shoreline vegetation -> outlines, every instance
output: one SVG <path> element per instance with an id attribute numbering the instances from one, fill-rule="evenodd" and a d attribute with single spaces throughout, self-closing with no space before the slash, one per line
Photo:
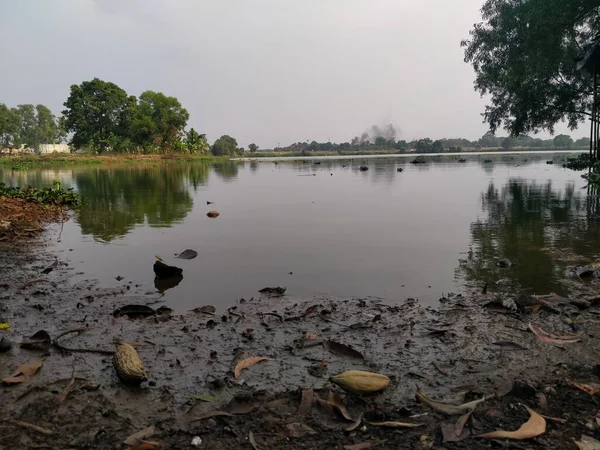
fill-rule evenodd
<path id="1" fill-rule="evenodd" d="M 48 167 L 95 166 L 103 166 L 125 164 L 158 164 L 171 161 L 217 163 L 232 160 L 236 160 L 287 157 L 295 157 L 304 158 L 330 156 L 350 157 L 367 157 L 379 155 L 433 156 L 448 156 L 448 152 L 433 153 L 413 152 L 402 152 L 386 149 L 377 149 L 366 151 L 353 150 L 343 151 L 286 152 L 276 151 L 248 153 L 237 157 L 223 156 L 215 156 L 211 154 L 194 154 L 176 153 L 154 154 L 113 154 L 63 153 L 39 155 L 14 155 L 0 157 L 0 168 L 15 170 L 25 170 Z M 491 147 L 478 149 L 464 149 L 458 153 L 467 155 L 476 153 L 497 152 L 509 154 L 515 154 L 521 152 L 535 152 L 544 153 L 565 151 L 572 152 L 579 151 L 583 152 L 587 149 L 561 149 L 517 148 L 506 151 L 500 148 Z"/>

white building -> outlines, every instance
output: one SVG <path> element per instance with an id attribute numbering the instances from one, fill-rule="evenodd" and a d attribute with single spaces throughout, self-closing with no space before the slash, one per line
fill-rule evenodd
<path id="1" fill-rule="evenodd" d="M 70 147 L 66 144 L 40 144 L 37 149 L 36 153 L 41 154 L 64 153 L 70 153 Z"/>

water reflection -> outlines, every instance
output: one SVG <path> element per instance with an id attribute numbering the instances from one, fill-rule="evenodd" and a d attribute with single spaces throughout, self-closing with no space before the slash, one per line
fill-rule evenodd
<path id="1" fill-rule="evenodd" d="M 75 179 L 78 190 L 82 197 L 82 206 L 75 217 L 80 226 L 83 234 L 90 234 L 98 239 L 109 241 L 125 235 L 136 225 L 146 223 L 150 226 L 169 226 L 174 223 L 182 221 L 192 209 L 192 199 L 185 185 L 186 178 L 190 176 L 191 167 L 175 165 L 166 165 L 154 167 L 136 167 L 112 170 L 102 169 L 75 172 Z M 195 180 L 200 181 L 199 176 L 202 172 L 194 171 Z"/>
<path id="2" fill-rule="evenodd" d="M 541 184 L 513 177 L 500 190 L 493 181 L 481 195 L 481 208 L 488 216 L 471 224 L 472 243 L 466 260 L 461 261 L 459 273 L 474 286 L 483 286 L 486 282 L 493 290 L 512 289 L 521 289 L 539 294 L 553 291 L 564 295 L 564 287 L 560 284 L 568 258 L 556 258 L 563 248 L 566 254 L 575 255 L 585 258 L 592 258 L 596 250 L 593 243 L 598 241 L 600 228 L 594 215 L 590 215 L 588 194 L 584 191 L 576 191 L 573 183 L 568 183 L 561 189 L 554 188 L 551 181 Z M 499 258 L 507 258 L 515 265 L 508 269 L 499 269 L 497 262 Z"/>

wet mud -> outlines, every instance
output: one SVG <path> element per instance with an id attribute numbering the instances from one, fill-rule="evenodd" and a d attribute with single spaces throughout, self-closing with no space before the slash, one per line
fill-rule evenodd
<path id="1" fill-rule="evenodd" d="M 324 297 L 297 300 L 287 294 L 274 296 L 251 291 L 232 308 L 202 308 L 192 311 L 169 311 L 158 292 L 144 292 L 131 281 L 120 280 L 117 288 L 105 288 L 92 281 L 70 282 L 77 269 L 69 260 L 57 260 L 40 242 L 23 245 L 5 244 L 0 251 L 0 324 L 10 324 L 0 335 L 13 343 L 11 350 L 0 354 L 0 378 L 10 377 L 23 363 L 42 362 L 41 369 L 20 384 L 0 384 L 0 448 L 97 449 L 153 448 L 248 449 L 356 449 L 360 448 L 455 449 L 513 448 L 528 449 L 576 449 L 575 441 L 586 435 L 600 439 L 597 398 L 573 385 L 599 383 L 600 319 L 594 309 L 595 284 L 571 281 L 572 298 L 585 297 L 589 302 L 584 309 L 567 301 L 520 312 L 500 305 L 510 294 L 446 295 L 435 307 L 422 305 L 417 299 L 398 300 L 394 306 L 374 298 L 341 299 Z M 414 399 L 418 388 L 430 398 L 446 402 L 461 396 L 459 403 L 486 397 L 468 419 L 460 438 L 445 440 L 441 426 L 453 427 L 459 418 L 442 413 Z M 134 344 L 149 376 L 140 386 L 124 384 L 116 375 L 112 354 L 117 340 Z M 350 369 L 384 374 L 392 380 L 386 389 L 370 396 L 344 392 L 328 379 Z M 499 429 L 516 430 L 530 417 L 524 405 L 547 417 L 545 433 L 531 439 L 516 441 L 484 439 L 476 436 Z M 531 332 L 530 323 L 555 337 L 576 335 L 580 342 L 561 344 L 542 340 Z M 18 345 L 44 329 L 52 339 L 33 349 Z M 233 372 L 240 362 L 253 357 L 270 358 L 243 369 L 238 380 Z M 414 428 L 390 428 L 372 424 L 393 421 L 420 425 Z M 121 310 L 126 305 L 140 305 L 146 308 Z M 143 429 L 140 439 L 126 439 Z M 209 299 L 199 299 L 199 306 L 210 305 Z M 79 329 L 57 339 L 62 332 Z"/>

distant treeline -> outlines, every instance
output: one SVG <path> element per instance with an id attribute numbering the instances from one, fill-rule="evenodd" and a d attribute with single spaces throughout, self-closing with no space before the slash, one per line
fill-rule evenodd
<path id="1" fill-rule="evenodd" d="M 38 144 L 60 142 L 69 138 L 69 143 L 74 150 L 95 153 L 139 153 L 144 154 L 177 152 L 190 153 L 212 153 L 216 155 L 231 156 L 243 153 L 243 149 L 238 148 L 236 139 L 226 135 L 220 138 L 210 147 L 204 135 L 191 128 L 186 130 L 189 114 L 177 98 L 168 96 L 160 92 L 145 91 L 137 98 L 113 83 L 94 78 L 79 85 L 72 85 L 61 117 L 57 120 L 46 106 L 20 105 L 12 109 L 0 103 L 0 138 L 5 145 L 15 145 L 26 144 L 34 147 Z"/>
<path id="2" fill-rule="evenodd" d="M 460 138 L 447 138 L 435 140 L 424 138 L 410 141 L 381 137 L 367 140 L 356 137 L 350 142 L 336 143 L 327 142 L 321 143 L 315 141 L 309 142 L 300 142 L 284 147 L 277 147 L 273 151 L 284 152 L 289 152 L 338 151 L 362 150 L 366 151 L 387 150 L 405 151 L 412 150 L 422 153 L 459 152 L 465 149 L 500 148 L 507 150 L 514 148 L 567 149 L 580 148 L 588 148 L 591 140 L 585 137 L 574 141 L 571 136 L 562 134 L 556 136 L 552 139 L 541 139 L 528 136 L 508 137 L 498 137 L 489 132 L 476 141 Z"/>

